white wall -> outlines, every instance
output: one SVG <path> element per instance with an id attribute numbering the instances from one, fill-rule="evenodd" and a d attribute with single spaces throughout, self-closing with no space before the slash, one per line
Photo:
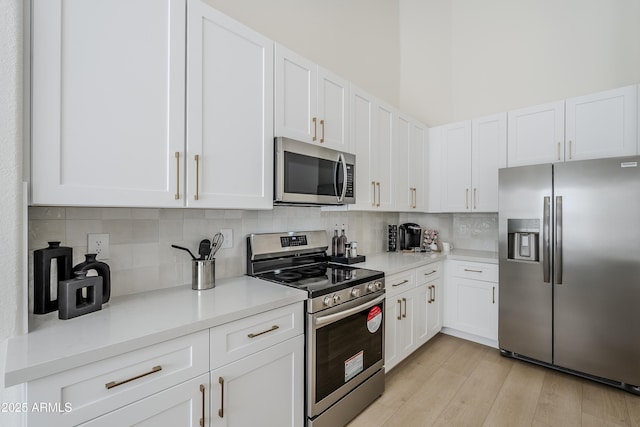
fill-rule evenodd
<path id="1" fill-rule="evenodd" d="M 640 82 L 640 3 L 636 0 L 485 0 L 399 0 L 402 55 L 401 108 L 411 112 L 430 126 L 467 119 L 483 115 L 623 86 Z"/>
<path id="2" fill-rule="evenodd" d="M 394 105 L 399 104 L 398 89 L 400 70 L 398 18 L 398 0 L 325 0 L 321 1 L 303 0 L 204 0 L 209 4 L 237 20 L 343 77 L 358 84 L 361 88 Z"/>
<path id="3" fill-rule="evenodd" d="M 0 402 L 22 403 L 24 400 L 23 387 L 4 388 L 5 344 L 8 337 L 23 331 L 24 326 L 21 320 L 23 316 L 22 284 L 23 254 L 26 249 L 23 241 L 22 182 L 22 58 L 22 0 L 0 0 L 0 78 L 0 145 L 2 149 L 0 157 L 0 180 L 2 187 L 0 194 L 0 375 Z M 19 426 L 21 421 L 19 414 L 1 412 L 0 417 L 0 426 Z"/>

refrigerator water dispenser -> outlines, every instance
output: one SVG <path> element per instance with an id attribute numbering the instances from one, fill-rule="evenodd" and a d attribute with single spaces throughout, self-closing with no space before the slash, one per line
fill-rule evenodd
<path id="1" fill-rule="evenodd" d="M 508 219 L 508 259 L 538 262 L 539 258 L 539 227 L 540 221 L 536 219 Z"/>

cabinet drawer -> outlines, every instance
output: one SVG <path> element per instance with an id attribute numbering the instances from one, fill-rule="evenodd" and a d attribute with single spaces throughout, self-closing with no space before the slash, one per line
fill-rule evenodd
<path id="1" fill-rule="evenodd" d="M 418 286 L 422 284 L 428 283 L 440 277 L 442 273 L 442 262 L 436 262 L 416 269 L 416 278 Z"/>
<path id="2" fill-rule="evenodd" d="M 386 294 L 388 297 L 396 295 L 408 289 L 416 287 L 415 270 L 413 269 L 407 271 L 391 275 L 385 278 L 385 284 Z"/>
<path id="3" fill-rule="evenodd" d="M 453 277 L 458 277 L 493 282 L 498 282 L 498 265 L 494 264 L 490 264 L 470 262 L 452 261 L 450 265 L 451 269 L 450 275 Z"/>
<path id="4" fill-rule="evenodd" d="M 29 425 L 65 426 L 78 424 L 111 411 L 205 373 L 209 370 L 208 351 L 209 338 L 206 330 L 86 365 L 28 383 L 28 399 L 31 404 L 39 404 L 59 405 L 62 411 L 46 412 L 32 412 L 29 416 Z M 64 412 L 67 407 L 70 411 Z"/>
<path id="5" fill-rule="evenodd" d="M 210 329 L 210 353 L 211 357 L 210 366 L 214 369 L 296 336 L 304 333 L 304 308 L 301 302 L 232 322 Z"/>

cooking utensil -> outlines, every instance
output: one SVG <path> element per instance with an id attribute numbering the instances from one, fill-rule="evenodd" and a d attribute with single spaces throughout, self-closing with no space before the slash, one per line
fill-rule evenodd
<path id="1" fill-rule="evenodd" d="M 205 239 L 200 242 L 198 252 L 200 256 L 199 260 L 203 260 L 208 259 L 211 249 L 211 242 L 209 239 Z"/>
<path id="2" fill-rule="evenodd" d="M 193 260 L 195 260 L 197 259 L 189 249 L 187 248 L 175 245 L 172 244 L 171 247 L 182 250 L 188 252 L 191 256 Z"/>
<path id="3" fill-rule="evenodd" d="M 224 241 L 224 237 L 222 233 L 216 233 L 213 238 L 211 242 L 211 248 L 210 253 L 208 259 L 213 259 L 215 255 L 221 247 Z"/>

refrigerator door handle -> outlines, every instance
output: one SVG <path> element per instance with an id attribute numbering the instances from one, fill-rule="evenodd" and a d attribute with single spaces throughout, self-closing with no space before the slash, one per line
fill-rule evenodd
<path id="1" fill-rule="evenodd" d="M 544 204 L 543 211 L 544 209 L 543 226 L 543 267 L 544 283 L 550 283 L 551 279 L 551 265 L 550 261 L 551 257 L 550 225 L 551 218 L 550 205 L 551 201 L 549 196 L 544 197 Z"/>
<path id="2" fill-rule="evenodd" d="M 556 278 L 555 282 L 558 286 L 562 284 L 563 274 L 563 258 L 562 254 L 563 244 L 562 228 L 563 222 L 563 205 L 562 196 L 556 196 L 556 205 L 555 207 L 556 211 L 555 234 L 555 266 Z"/>

